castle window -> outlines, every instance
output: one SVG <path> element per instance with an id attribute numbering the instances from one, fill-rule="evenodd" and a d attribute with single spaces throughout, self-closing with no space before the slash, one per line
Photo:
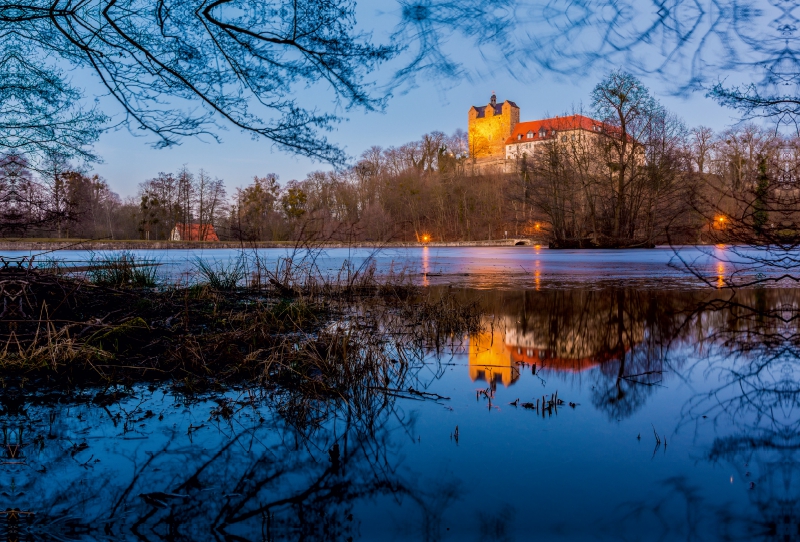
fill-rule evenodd
<path id="1" fill-rule="evenodd" d="M 534 137 L 534 133 L 532 131 L 528 131 L 527 136 L 527 138 L 532 139 Z"/>
<path id="2" fill-rule="evenodd" d="M 562 137 L 562 142 L 566 142 L 567 140 L 567 136 L 565 135 L 563 136 Z M 574 139 L 574 136 L 573 137 Z"/>
<path id="3" fill-rule="evenodd" d="M 573 135 L 571 137 L 572 141 L 576 141 L 577 138 L 575 134 L 571 134 Z"/>
<path id="4" fill-rule="evenodd" d="M 517 137 L 518 140 L 521 140 L 523 137 L 522 133 L 521 135 L 520 133 Z"/>
<path id="5" fill-rule="evenodd" d="M 539 137 L 544 138 L 547 134 L 546 130 L 543 127 L 539 132 Z"/>

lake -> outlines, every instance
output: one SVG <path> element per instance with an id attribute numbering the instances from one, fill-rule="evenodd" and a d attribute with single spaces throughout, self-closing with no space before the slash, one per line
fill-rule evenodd
<path id="1" fill-rule="evenodd" d="M 756 277 L 778 277 L 796 265 L 796 258 L 776 249 L 756 250 L 751 247 L 721 246 L 685 246 L 632 250 L 552 250 L 540 247 L 427 247 L 394 248 L 264 249 L 235 249 L 128 251 L 137 258 L 158 263 L 160 276 L 167 281 L 191 278 L 197 275 L 197 260 L 201 259 L 223 268 L 241 260 L 251 268 L 257 264 L 271 270 L 287 259 L 313 267 L 316 273 L 329 277 L 341 275 L 345 262 L 351 262 L 353 271 L 361 269 L 369 262 L 374 263 L 380 273 L 405 272 L 424 285 L 445 284 L 486 288 L 529 288 L 593 283 L 620 284 L 630 281 L 661 287 L 670 286 L 684 287 L 702 285 L 722 286 L 728 281 L 745 283 Z M 35 262 L 41 266 L 54 259 L 76 266 L 118 255 L 118 251 L 59 250 L 54 252 L 0 251 L 0 257 L 15 259 L 35 257 Z"/>
<path id="2" fill-rule="evenodd" d="M 484 331 L 458 339 L 440 351 L 422 351 L 397 393 L 375 404 L 291 404 L 274 388 L 240 388 L 217 394 L 192 395 L 179 387 L 139 386 L 40 393 L 20 385 L 4 386 L 0 399 L 5 455 L 1 468 L 3 533 L 10 540 L 599 540 L 800 540 L 800 381 L 798 317 L 800 290 L 791 288 L 715 289 L 714 282 L 747 259 L 724 251 L 723 271 L 707 251 L 684 249 L 713 285 L 704 288 L 675 263 L 672 250 L 583 252 L 512 247 L 467 249 L 412 249 L 378 254 L 379 269 L 401 266 L 411 270 L 431 293 L 482 306 Z M 334 272 L 351 253 L 327 250 L 319 266 Z M 177 270 L 196 255 L 172 251 L 155 256 Z M 224 262 L 235 254 L 202 253 Z M 276 262 L 282 253 L 266 252 Z M 85 254 L 68 255 L 78 262 Z"/>

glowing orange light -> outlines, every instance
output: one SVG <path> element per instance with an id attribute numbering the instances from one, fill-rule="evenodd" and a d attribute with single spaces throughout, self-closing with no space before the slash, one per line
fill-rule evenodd
<path id="1" fill-rule="evenodd" d="M 536 249 L 541 249 L 541 245 L 539 244 L 538 244 L 533 247 Z"/>
<path id="2" fill-rule="evenodd" d="M 430 235 L 426 234 L 424 234 L 423 236 L 422 234 L 421 241 L 424 243 L 428 243 L 430 240 Z"/>
<path id="3" fill-rule="evenodd" d="M 535 225 L 535 229 L 539 230 L 541 227 L 539 223 L 536 223 Z"/>

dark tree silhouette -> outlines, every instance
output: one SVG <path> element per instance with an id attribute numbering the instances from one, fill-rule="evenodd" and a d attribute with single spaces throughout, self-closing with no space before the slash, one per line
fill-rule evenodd
<path id="1" fill-rule="evenodd" d="M 129 125 L 157 136 L 156 146 L 173 146 L 184 136 L 206 134 L 213 136 L 222 123 L 268 139 L 285 150 L 334 163 L 343 161 L 343 153 L 318 133 L 331 127 L 338 117 L 318 111 L 315 104 L 302 103 L 296 96 L 297 89 L 326 84 L 332 92 L 334 103 L 344 108 L 359 107 L 369 110 L 380 108 L 382 101 L 371 94 L 366 75 L 392 54 L 392 47 L 372 45 L 370 37 L 355 28 L 355 3 L 347 0 L 257 2 L 253 1 L 180 1 L 140 2 L 135 0 L 48 3 L 40 1 L 0 4 L 0 31 L 11 43 L 2 46 L 6 53 L 9 46 L 20 47 L 33 59 L 54 58 L 95 74 L 108 94 L 124 108 Z"/>
<path id="2" fill-rule="evenodd" d="M 67 160 L 93 161 L 98 158 L 90 151 L 90 146 L 99 136 L 101 129 L 107 118 L 95 109 L 83 110 L 79 105 L 81 101 L 80 91 L 67 83 L 62 72 L 32 61 L 24 50 L 14 46 L 3 46 L 0 58 L 0 153 L 6 156 L 8 161 L 18 157 L 24 157 L 25 168 L 40 171 L 46 162 L 54 159 Z"/>
<path id="3" fill-rule="evenodd" d="M 669 0 L 656 2 L 592 0 L 557 0 L 485 3 L 426 0 L 401 3 L 403 17 L 399 32 L 414 46 L 418 55 L 412 64 L 415 70 L 436 69 L 438 73 L 460 78 L 466 72 L 444 38 L 456 33 L 476 44 L 489 70 L 508 71 L 520 79 L 537 80 L 542 72 L 558 73 L 571 77 L 584 76 L 595 67 L 623 66 L 632 73 L 661 78 L 674 93 L 685 94 L 702 90 L 722 104 L 739 110 L 745 118 L 762 117 L 793 126 L 800 110 L 800 57 L 798 53 L 798 19 L 796 3 L 774 0 L 766 2 L 722 0 L 706 5 L 688 0 Z"/>
<path id="4" fill-rule="evenodd" d="M 156 146 L 174 145 L 184 136 L 203 134 L 215 137 L 219 127 L 230 126 L 269 140 L 286 151 L 336 163 L 344 160 L 343 152 L 320 135 L 340 118 L 297 96 L 300 89 L 325 86 L 338 112 L 351 108 L 380 109 L 386 97 L 372 83 L 379 79 L 372 72 L 399 54 L 401 68 L 389 67 L 390 89 L 421 76 L 464 78 L 486 70 L 508 70 L 521 79 L 535 78 L 542 70 L 576 76 L 599 64 L 623 65 L 632 72 L 661 75 L 679 93 L 703 88 L 728 105 L 762 109 L 794 103 L 767 90 L 774 87 L 785 92 L 797 77 L 797 62 L 793 50 L 795 12 L 785 1 L 768 6 L 722 6 L 713 10 L 698 9 L 686 0 L 672 0 L 660 3 L 550 0 L 543 2 L 402 0 L 385 12 L 394 30 L 383 45 L 357 25 L 355 3 L 351 0 L 255 2 L 251 0 L 179 1 L 93 0 L 83 2 L 0 2 L 0 35 L 4 35 L 3 56 L 12 48 L 23 51 L 26 59 L 62 62 L 95 74 L 108 94 L 122 106 L 129 126 L 156 135 Z M 465 65 L 449 42 L 453 35 L 474 45 L 484 63 Z M 759 81 L 744 81 L 745 87 L 723 87 L 721 79 L 752 72 Z"/>
<path id="5" fill-rule="evenodd" d="M 215 134 L 219 126 L 231 126 L 268 139 L 285 150 L 325 160 L 341 161 L 341 151 L 318 134 L 339 119 L 298 97 L 298 88 L 326 85 L 336 106 L 378 109 L 384 100 L 372 85 L 371 72 L 402 52 L 402 68 L 392 73 L 394 85 L 424 76 L 463 78 L 485 70 L 508 70 L 521 79 L 537 78 L 541 70 L 576 76 L 599 64 L 625 66 L 629 71 L 662 76 L 677 93 L 705 89 L 724 104 L 774 117 L 796 114 L 798 62 L 794 49 L 797 18 L 790 2 L 772 2 L 766 5 L 718 3 L 717 9 L 705 10 L 686 0 L 671 0 L 660 3 L 555 0 L 545 2 L 402 0 L 385 12 L 395 30 L 382 46 L 357 25 L 355 2 L 348 0 L 255 2 L 251 0 L 177 1 L 94 0 L 83 2 L 0 2 L 0 34 L 5 36 L 3 49 L 22 46 L 29 59 L 55 58 L 94 73 L 111 97 L 121 104 L 131 126 L 157 135 L 156 146 L 173 145 L 186 135 Z M 449 41 L 454 34 L 475 46 L 484 63 L 466 67 Z M 727 76 L 737 76 L 741 86 L 723 84 Z M 753 80 L 740 81 L 742 74 L 753 74 Z"/>
<path id="6" fill-rule="evenodd" d="M 11 37 L 6 37 L 0 52 L 0 232 L 5 235 L 21 235 L 33 228 L 49 227 L 67 220 L 69 214 L 48 195 L 47 183 L 41 184 L 42 177 L 48 178 L 56 187 L 64 183 L 58 177 L 69 161 L 87 163 L 99 160 L 90 148 L 99 136 L 107 118 L 95 108 L 85 109 L 81 107 L 81 92 L 66 81 L 63 72 L 39 61 Z"/>
<path id="7" fill-rule="evenodd" d="M 753 157 L 736 155 L 726 158 L 731 162 L 725 166 L 734 172 L 732 180 L 710 175 L 698 175 L 698 181 L 705 189 L 694 192 L 690 202 L 694 212 L 708 225 L 703 235 L 705 240 L 716 245 L 727 245 L 726 251 L 717 251 L 714 246 L 699 247 L 710 259 L 718 261 L 725 269 L 724 278 L 709 275 L 701 270 L 698 262 L 683 259 L 684 267 L 712 286 L 740 287 L 762 283 L 794 283 L 800 281 L 798 250 L 800 246 L 800 196 L 797 191 L 798 174 L 796 156 L 797 140 L 777 137 Z M 741 173 L 748 168 L 753 172 L 749 176 Z M 680 248 L 675 249 L 681 258 Z"/>

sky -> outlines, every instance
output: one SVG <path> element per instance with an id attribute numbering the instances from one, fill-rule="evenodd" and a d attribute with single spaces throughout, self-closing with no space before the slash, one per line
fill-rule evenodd
<path id="1" fill-rule="evenodd" d="M 486 105 L 494 89 L 499 101 L 512 100 L 520 107 L 521 121 L 534 120 L 569 112 L 574 105 L 587 104 L 590 92 L 603 73 L 599 69 L 595 78 L 582 77 L 572 81 L 560 81 L 545 77 L 533 88 L 508 76 L 499 76 L 473 82 L 463 82 L 447 90 L 438 88 L 435 82 L 425 83 L 403 95 L 390 100 L 385 112 L 365 114 L 356 111 L 328 137 L 344 147 L 349 156 L 356 156 L 373 145 L 385 147 L 402 145 L 432 131 L 451 133 L 458 129 L 466 130 L 468 109 L 473 105 Z M 168 149 L 151 149 L 144 138 L 132 135 L 125 129 L 104 134 L 94 148 L 105 162 L 94 166 L 94 171 L 106 179 L 113 190 L 123 197 L 135 195 L 138 183 L 155 176 L 161 171 L 174 172 L 184 164 L 193 171 L 203 168 L 212 175 L 224 179 L 229 191 L 247 184 L 256 176 L 276 173 L 282 183 L 294 179 L 303 179 L 307 173 L 318 170 L 329 170 L 330 166 L 273 149 L 268 140 L 253 141 L 248 135 L 233 131 L 221 132 L 221 143 L 187 139 L 179 146 Z M 705 125 L 720 131 L 734 122 L 733 114 L 699 93 L 686 98 L 659 95 L 658 81 L 650 89 L 668 108 L 683 117 L 689 126 Z"/>
<path id="2" fill-rule="evenodd" d="M 390 147 L 412 141 L 431 131 L 451 133 L 458 129 L 466 130 L 468 109 L 473 105 L 485 105 L 495 90 L 499 101 L 512 100 L 521 108 L 521 121 L 534 120 L 565 113 L 582 104 L 588 107 L 590 91 L 610 69 L 627 67 L 609 62 L 599 64 L 584 73 L 568 75 L 517 67 L 513 75 L 506 69 L 495 69 L 503 64 L 503 59 L 496 56 L 487 61 L 486 51 L 477 49 L 472 41 L 450 34 L 445 44 L 454 57 L 465 66 L 468 77 L 445 80 L 435 77 L 417 80 L 415 86 L 396 93 L 388 102 L 384 112 L 367 113 L 358 110 L 349 112 L 328 138 L 345 149 L 349 156 L 356 157 L 371 146 Z M 281 183 L 294 179 L 302 179 L 311 171 L 331 169 L 328 165 L 292 155 L 274 148 L 268 140 L 252 140 L 249 135 L 233 130 L 220 132 L 221 143 L 193 138 L 183 140 L 181 145 L 167 149 L 151 149 L 145 137 L 134 136 L 125 128 L 105 133 L 94 148 L 104 162 L 93 166 L 94 172 L 105 178 L 112 189 L 123 197 L 134 196 L 140 183 L 162 172 L 174 172 L 184 165 L 194 171 L 204 168 L 210 175 L 223 179 L 230 194 L 236 188 L 249 184 L 254 176 L 276 173 Z M 663 77 L 640 76 L 655 97 L 685 120 L 688 126 L 705 125 L 719 131 L 735 123 L 735 115 L 704 96 L 704 91 L 685 93 L 679 98 Z M 363 26 L 385 33 L 387 22 L 396 14 L 381 12 L 377 2 L 367 3 L 359 15 Z M 323 89 L 298 90 L 297 99 L 306 104 L 330 104 L 330 95 Z M 92 91 L 96 82 L 76 76 L 73 82 Z"/>

